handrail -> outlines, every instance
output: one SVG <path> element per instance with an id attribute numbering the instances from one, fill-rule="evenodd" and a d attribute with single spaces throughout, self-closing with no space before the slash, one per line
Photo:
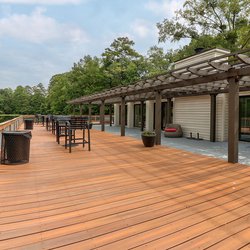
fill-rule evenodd
<path id="1" fill-rule="evenodd" d="M 1 146 L 2 136 L 2 132 L 5 131 L 14 131 L 19 129 L 19 128 L 23 123 L 23 121 L 26 116 L 20 115 L 22 116 L 17 117 L 7 121 L 0 123 L 0 144 Z"/>

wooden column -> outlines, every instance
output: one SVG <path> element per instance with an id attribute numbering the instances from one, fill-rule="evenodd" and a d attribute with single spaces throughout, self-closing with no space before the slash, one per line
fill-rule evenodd
<path id="1" fill-rule="evenodd" d="M 154 93 L 156 93 L 156 94 L 155 113 L 155 125 L 156 139 L 155 144 L 157 145 L 161 145 L 161 93 L 162 92 L 158 91 Z"/>
<path id="2" fill-rule="evenodd" d="M 100 119 L 101 127 L 101 131 L 105 131 L 105 119 L 104 115 L 105 113 L 105 101 L 103 100 L 101 101 L 100 110 Z"/>
<path id="3" fill-rule="evenodd" d="M 172 109 L 171 106 L 172 98 L 167 98 L 167 117 L 166 122 L 167 124 L 171 124 L 172 123 L 171 118 Z"/>
<path id="4" fill-rule="evenodd" d="M 237 163 L 238 161 L 238 152 L 239 122 L 239 82 L 234 78 L 230 78 L 228 79 L 229 87 L 229 104 L 228 111 L 229 115 L 228 126 L 228 162 L 233 163 Z"/>
<path id="5" fill-rule="evenodd" d="M 210 140 L 211 142 L 215 142 L 216 140 L 216 98 L 217 94 L 210 94 L 210 103 L 211 101 L 210 106 Z"/>
<path id="6" fill-rule="evenodd" d="M 83 111 L 83 105 L 81 104 L 79 106 L 80 114 L 82 117 Z"/>
<path id="7" fill-rule="evenodd" d="M 121 97 L 121 136 L 125 136 L 125 97 Z"/>
<path id="8" fill-rule="evenodd" d="M 145 130 L 144 129 L 144 115 L 143 117 L 144 109 L 144 101 L 141 101 L 141 131 Z"/>
<path id="9" fill-rule="evenodd" d="M 91 116 L 92 118 L 92 106 L 90 102 L 88 105 L 88 118 L 90 123 L 92 120 Z"/>
<path id="10" fill-rule="evenodd" d="M 110 104 L 109 107 L 110 123 L 110 126 L 112 126 L 112 108 L 113 104 Z"/>

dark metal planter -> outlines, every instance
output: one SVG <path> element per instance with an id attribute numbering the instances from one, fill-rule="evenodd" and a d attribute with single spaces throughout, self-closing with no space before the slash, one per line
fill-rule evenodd
<path id="1" fill-rule="evenodd" d="M 150 136 L 141 135 L 142 140 L 145 147 L 153 147 L 155 143 L 155 136 L 156 135 Z"/>
<path id="2" fill-rule="evenodd" d="M 31 131 L 6 131 L 2 133 L 2 137 L 1 156 L 1 164 L 18 164 L 25 163 L 29 162 L 30 142 L 31 136 L 32 138 Z"/>
<path id="3" fill-rule="evenodd" d="M 34 120 L 32 119 L 26 119 L 28 118 L 24 119 L 24 129 L 27 130 L 33 130 L 33 126 Z"/>

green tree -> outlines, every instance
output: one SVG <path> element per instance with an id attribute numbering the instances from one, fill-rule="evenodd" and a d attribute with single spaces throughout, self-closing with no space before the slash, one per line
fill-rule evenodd
<path id="1" fill-rule="evenodd" d="M 77 63 L 74 63 L 74 65 L 71 71 L 70 78 L 70 80 L 72 84 L 72 90 L 71 95 L 75 98 L 82 95 L 90 94 L 94 92 L 98 91 L 104 88 L 105 84 L 104 85 L 105 79 L 101 62 L 101 59 L 87 55 Z"/>
<path id="2" fill-rule="evenodd" d="M 165 54 L 163 48 L 160 48 L 156 46 L 153 46 L 148 50 L 147 55 L 145 60 L 146 60 L 147 71 L 147 75 L 150 76 L 158 74 L 165 72 L 169 69 L 170 64 L 172 60 L 172 54 L 170 53 Z"/>
<path id="3" fill-rule="evenodd" d="M 103 64 L 104 72 L 106 80 L 107 87 L 113 87 L 118 85 L 127 84 L 139 79 L 141 76 L 145 75 L 145 64 L 143 56 L 138 53 L 133 47 L 135 42 L 126 37 L 119 37 L 113 41 L 109 48 L 106 48 L 104 53 L 102 55 Z"/>
<path id="4" fill-rule="evenodd" d="M 66 104 L 67 101 L 71 99 L 70 92 L 71 91 L 70 86 L 70 82 L 69 77 L 70 73 L 66 71 L 66 73 L 54 75 L 51 79 L 49 84 L 47 100 L 47 111 L 48 113 L 57 114 L 66 114 L 70 113 L 70 106 Z"/>
<path id="5" fill-rule="evenodd" d="M 13 97 L 12 103 L 14 108 L 13 113 L 20 114 L 29 114 L 31 113 L 30 104 L 31 95 L 30 91 L 30 87 L 26 86 L 26 87 L 21 86 L 17 86 L 14 92 Z"/>
<path id="6" fill-rule="evenodd" d="M 0 89 L 0 113 L 5 114 L 13 114 L 13 108 L 14 110 L 13 103 L 13 90 L 10 88 L 6 88 L 4 89 Z"/>
<path id="7" fill-rule="evenodd" d="M 41 114 L 46 113 L 46 98 L 47 92 L 45 88 L 42 83 L 39 83 L 39 84 L 33 87 L 32 88 L 32 94 L 30 102 L 31 109 L 31 113 L 34 114 Z"/>
<path id="8" fill-rule="evenodd" d="M 191 38 L 191 42 L 198 41 L 202 47 L 210 47 L 214 44 L 222 46 L 231 50 L 242 49 L 250 46 L 250 20 L 249 16 L 250 12 L 250 4 L 249 0 L 186 0 L 182 9 L 178 10 L 174 18 L 170 19 L 165 19 L 162 23 L 158 23 L 157 26 L 159 30 L 159 41 L 164 42 L 168 39 L 174 41 L 178 41 L 183 38 Z"/>

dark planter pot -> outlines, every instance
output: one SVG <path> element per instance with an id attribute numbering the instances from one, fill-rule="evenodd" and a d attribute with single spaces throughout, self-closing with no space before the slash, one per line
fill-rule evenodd
<path id="1" fill-rule="evenodd" d="M 147 136 L 141 135 L 142 140 L 145 147 L 153 147 L 155 143 L 155 136 Z"/>

